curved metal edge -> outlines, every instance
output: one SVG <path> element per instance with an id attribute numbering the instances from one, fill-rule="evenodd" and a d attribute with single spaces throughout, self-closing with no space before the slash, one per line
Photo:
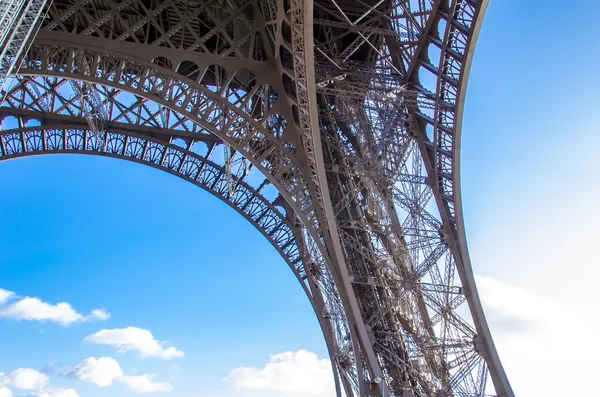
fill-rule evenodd
<path id="1" fill-rule="evenodd" d="M 464 66 L 457 95 L 458 97 L 455 114 L 455 120 L 453 154 L 453 174 L 455 209 L 455 216 L 457 228 L 458 246 L 462 264 L 468 285 L 464 286 L 470 292 L 468 297 L 470 302 L 469 307 L 474 320 L 486 347 L 487 361 L 492 379 L 495 387 L 501 386 L 502 390 L 495 390 L 499 397 L 514 397 L 514 393 L 499 357 L 488 325 L 478 293 L 468 249 L 463 213 L 460 177 L 460 161 L 462 126 L 465 100 L 466 100 L 467 87 L 475 49 L 486 11 L 490 0 L 481 0 L 477 17 L 476 16 L 472 34 L 470 37 L 464 62 Z"/>
<path id="2" fill-rule="evenodd" d="M 290 194 L 272 174 L 246 150 L 240 147 L 239 143 L 222 131 L 217 130 L 207 122 L 199 118 L 195 115 L 187 111 L 183 111 L 175 107 L 168 101 L 161 97 L 142 90 L 134 90 L 130 87 L 93 76 L 79 75 L 72 72 L 54 71 L 42 69 L 30 69 L 22 68 L 19 73 L 19 76 L 37 77 L 39 76 L 60 78 L 78 81 L 84 81 L 95 84 L 120 90 L 137 95 L 166 107 L 196 123 L 204 129 L 229 144 L 241 153 L 246 158 L 276 187 L 278 191 L 301 221 L 306 225 L 311 235 L 319 246 L 320 242 L 314 229 L 309 227 L 310 223 L 303 212 Z M 294 165 L 301 169 L 301 165 L 295 164 L 298 160 L 294 157 L 289 157 Z M 325 253 L 324 247 L 321 247 Z"/>
<path id="3" fill-rule="evenodd" d="M 182 112 L 160 97 L 155 97 L 144 91 L 137 93 L 128 86 L 97 78 L 95 76 L 77 75 L 70 71 L 55 72 L 44 69 L 21 69 L 19 75 L 26 76 L 37 76 L 56 77 L 74 80 L 81 80 L 96 84 L 121 90 L 138 95 L 144 98 L 160 104 L 186 117 L 229 144 L 240 152 L 260 170 L 263 174 L 277 189 L 291 209 L 306 227 L 310 235 L 326 258 L 327 251 L 319 239 L 317 233 L 307 218 L 288 190 L 282 187 L 280 182 L 259 162 L 251 155 L 244 150 L 229 136 L 224 132 L 217 131 L 193 115 L 186 112 Z M 312 293 L 307 293 L 324 334 L 331 361 L 334 367 L 335 350 L 333 349 L 332 334 L 329 323 L 323 321 L 313 301 Z M 102 49 L 101 53 L 106 53 L 122 60 L 135 62 L 147 68 L 157 68 L 154 64 L 129 53 L 114 54 L 114 48 L 107 48 L 100 46 L 95 50 Z M 268 139 L 272 144 L 283 152 L 299 170 L 304 171 L 304 165 L 284 147 L 280 141 L 275 139 Z M 66 48 L 79 48 L 88 49 L 79 42 L 67 41 L 58 43 Z M 250 125 L 262 132 L 262 130 L 255 120 L 249 120 Z M 167 73 L 176 80 L 187 80 L 181 76 L 174 76 L 172 70 Z M 234 112 L 242 116 L 246 116 L 239 108 L 231 107 Z M 214 92 L 205 92 L 206 95 L 216 101 Z M 45 45 L 57 45 L 57 41 L 51 41 Z M 334 375 L 337 384 L 337 374 L 334 369 Z M 268 133 L 263 134 L 268 137 Z M 306 177 L 307 181 L 311 178 Z"/>
<path id="4" fill-rule="evenodd" d="M 178 108 L 174 107 L 172 103 L 157 95 L 116 82 L 85 74 L 77 74 L 69 70 L 55 71 L 44 68 L 40 69 L 32 69 L 22 68 L 18 75 L 33 77 L 39 76 L 60 78 L 83 81 L 128 92 L 132 94 L 139 95 L 143 98 L 150 100 L 186 117 L 233 147 L 251 162 L 277 189 L 291 209 L 305 226 L 312 239 L 324 255 L 325 261 L 329 261 L 326 248 L 322 243 L 315 229 L 308 218 L 306 213 L 302 210 L 292 194 L 265 166 L 224 131 L 219 131 L 207 122 L 201 119 L 196 115 Z M 101 52 L 96 54 L 102 54 L 116 57 L 119 61 L 131 61 L 149 69 L 153 68 L 157 70 L 155 65 L 145 60 L 141 60 L 132 55 L 124 58 L 114 53 L 113 48 L 108 46 Z M 291 162 L 300 172 L 304 173 L 304 167 L 297 157 L 290 155 L 289 150 L 284 147 L 281 141 L 269 138 L 269 142 L 284 153 Z M 222 98 L 196 82 L 174 75 L 173 71 L 163 70 L 175 80 L 192 82 L 196 88 L 201 89 L 213 102 L 219 102 Z M 53 44 L 62 46 L 68 50 L 86 48 L 80 44 L 67 41 Z M 251 126 L 264 134 L 268 139 L 269 134 L 263 131 L 255 120 L 248 120 Z M 241 110 L 234 106 L 231 111 L 245 118 L 246 114 Z M 305 175 L 307 184 L 311 177 Z"/>
<path id="5" fill-rule="evenodd" d="M 14 154 L 5 154 L 0 157 L 0 163 L 14 159 L 57 154 L 74 155 L 86 155 L 117 159 L 140 164 L 171 174 L 201 188 L 208 193 L 224 202 L 229 207 L 236 211 L 252 224 L 271 244 L 282 257 L 297 278 L 310 301 L 312 306 L 313 297 L 311 293 L 303 282 L 293 265 L 282 250 L 277 244 L 252 218 L 230 202 L 224 197 L 218 194 L 213 190 L 195 180 L 177 172 L 167 167 L 141 159 L 120 155 L 117 153 L 97 152 L 92 150 L 64 149 L 46 150 L 26 152 L 21 152 Z M 90 130 L 81 126 L 58 125 L 54 126 L 50 125 L 37 126 L 5 130 L 0 131 L 0 136 L 4 135 L 19 134 L 29 132 L 47 130 L 62 130 L 69 129 L 87 131 Z M 120 132 L 118 134 L 139 138 L 173 148 L 190 156 L 194 157 L 224 173 L 224 170 L 217 164 L 193 152 L 187 151 L 179 146 L 151 139 L 142 135 Z M 289 221 L 270 203 L 262 196 L 255 191 L 254 188 L 243 181 L 239 181 L 244 187 L 276 213 L 281 216 L 281 220 L 291 229 Z"/>
<path id="6" fill-rule="evenodd" d="M 327 186 L 321 145 L 321 141 L 317 108 L 316 84 L 316 80 L 314 64 L 314 48 L 311 44 L 307 50 L 305 45 L 305 50 L 304 54 L 305 60 L 306 85 L 313 142 L 313 147 L 315 151 L 315 156 L 317 160 L 316 167 L 320 184 Z M 336 350 L 330 350 L 330 360 L 335 379 L 336 397 L 342 397 L 343 392 L 347 393 L 351 392 L 351 388 L 346 382 L 336 361 Z M 304 43 L 313 43 L 313 0 L 303 0 L 304 25 L 303 30 L 304 38 Z M 333 266 L 328 266 L 335 282 L 340 279 L 337 269 Z M 329 193 L 327 188 L 321 188 L 321 196 L 324 202 L 329 199 Z M 329 254 L 334 260 L 338 258 L 339 251 L 335 247 L 335 238 L 332 237 L 334 248 L 334 252 Z M 324 204 L 326 215 L 325 221 L 329 230 L 331 230 L 330 219 L 326 209 L 328 205 Z M 343 303 L 345 303 L 344 291 L 338 286 L 338 293 Z M 351 337 L 354 343 L 356 340 L 351 326 L 351 322 L 347 319 Z M 335 341 L 332 346 L 337 347 Z"/>
<path id="7" fill-rule="evenodd" d="M 140 159 L 120 155 L 116 153 L 99 153 L 93 151 L 63 150 L 47 151 L 21 152 L 17 154 L 6 155 L 0 156 L 0 163 L 14 159 L 57 154 L 72 155 L 83 155 L 104 157 L 141 164 L 163 171 L 180 178 L 197 186 L 225 203 L 253 225 L 272 245 L 285 261 L 300 284 L 308 299 L 323 333 L 326 346 L 332 360 L 334 351 L 333 349 L 334 343 L 331 336 L 330 323 L 324 320 L 320 315 L 315 298 L 302 280 L 296 269 L 281 249 L 267 233 L 247 214 L 211 189 L 195 180 L 166 167 Z M 124 135 L 141 138 L 152 142 L 156 142 L 176 149 L 195 157 L 223 172 L 219 165 L 195 153 L 187 151 L 175 145 L 155 140 L 136 134 L 118 132 Z M 68 129 L 69 125 L 54 126 L 50 125 L 20 128 L 0 131 L 0 135 L 20 134 L 26 132 L 53 129 Z M 257 194 L 253 187 L 240 180 L 246 188 L 273 210 L 280 215 L 279 211 L 261 195 Z M 88 130 L 79 126 L 73 126 L 74 130 Z M 291 228 L 288 220 L 282 217 L 282 221 Z M 332 362 L 332 369 L 336 378 L 335 369 Z"/>
<path id="8" fill-rule="evenodd" d="M 368 335 L 351 282 L 349 271 L 345 263 L 345 259 L 330 196 L 325 167 L 320 126 L 318 115 L 315 63 L 314 56 L 315 47 L 313 34 L 314 30 L 313 21 L 314 4 L 313 0 L 304 0 L 304 38 L 305 48 L 306 82 L 310 112 L 313 142 L 319 183 L 320 183 L 322 204 L 332 243 L 332 250 L 330 254 L 338 266 L 332 273 L 338 275 L 339 288 L 342 299 L 348 320 L 358 372 L 358 377 L 360 392 L 362 396 L 367 381 L 360 360 L 361 353 L 373 378 L 384 375 Z M 380 387 L 390 392 L 387 384 L 383 383 Z"/>

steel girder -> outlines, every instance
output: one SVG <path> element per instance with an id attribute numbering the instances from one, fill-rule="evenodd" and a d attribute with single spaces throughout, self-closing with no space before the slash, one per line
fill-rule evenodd
<path id="1" fill-rule="evenodd" d="M 0 135 L 2 158 L 48 152 L 95 153 L 133 159 L 173 172 L 204 187 L 246 216 L 276 246 L 294 270 L 317 313 L 329 350 L 339 395 L 359 396 L 454 396 L 513 395 L 497 355 L 479 301 L 469 261 L 460 204 L 459 173 L 460 124 L 467 77 L 475 43 L 487 2 L 471 0 L 357 1 L 337 0 L 265 0 L 255 1 L 189 0 L 56 0 L 1 109 L 0 114 L 17 115 L 21 125 Z M 232 200 L 243 192 L 275 212 L 274 220 L 264 224 Z M 234 148 L 236 160 L 232 193 L 215 157 L 224 142 Z M 87 103 L 69 88 L 68 80 L 86 81 L 96 92 L 96 103 Z M 85 127 L 85 117 L 91 112 L 106 118 L 101 141 Z M 220 176 L 213 180 L 217 189 L 197 183 L 202 171 L 191 178 L 189 168 L 205 169 L 207 164 Z M 271 236 L 273 222 L 288 232 L 282 241 Z M 127 145 L 138 140 L 145 142 L 136 153 Z M 263 196 L 270 186 L 279 193 L 274 199 Z M 260 175 L 258 185 L 251 185 L 251 170 Z M 84 58 L 87 68 L 75 61 Z"/>

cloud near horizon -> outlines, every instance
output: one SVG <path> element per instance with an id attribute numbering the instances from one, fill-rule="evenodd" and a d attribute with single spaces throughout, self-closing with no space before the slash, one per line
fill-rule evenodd
<path id="1" fill-rule="evenodd" d="M 594 376 L 595 357 L 600 354 L 600 349 L 593 344 L 595 333 L 582 318 L 556 303 L 523 288 L 505 283 L 491 277 L 475 276 L 481 300 L 500 355 L 516 395 L 562 396 L 555 386 L 563 380 L 548 381 L 548 374 L 556 372 L 557 358 L 568 354 L 571 359 L 567 367 L 561 366 L 561 379 L 576 379 L 582 376 Z M 232 370 L 224 380 L 236 390 L 237 395 L 246 397 L 329 397 L 335 394 L 330 362 L 326 359 L 318 359 L 317 354 L 304 350 L 273 355 L 263 367 L 239 367 Z M 565 345 L 565 325 L 570 330 L 575 326 L 577 338 L 569 338 L 569 347 Z M 574 395 L 585 395 L 589 390 L 577 384 L 571 386 Z M 226 397 L 232 394 L 232 389 L 212 393 L 213 397 Z"/>
<path id="2" fill-rule="evenodd" d="M 120 365 L 114 358 L 108 357 L 89 357 L 73 368 L 68 370 L 60 371 L 62 375 L 90 383 L 102 388 L 106 388 L 118 382 L 124 384 L 131 390 L 138 393 L 163 392 L 169 392 L 173 390 L 173 386 L 169 383 L 165 382 L 154 381 L 155 374 L 145 374 L 137 376 L 131 376 L 125 375 Z"/>
<path id="3" fill-rule="evenodd" d="M 600 353 L 598 346 L 591 341 L 595 340 L 595 332 L 588 320 L 560 305 L 522 288 L 507 284 L 490 277 L 475 276 L 480 296 L 501 360 L 516 394 L 527 396 L 531 395 L 562 396 L 566 380 L 595 376 L 596 358 Z M 575 382 L 569 382 L 569 395 L 586 395 L 590 393 L 586 385 Z M 549 381 L 548 374 L 556 373 L 560 369 L 560 378 Z"/>
<path id="4" fill-rule="evenodd" d="M 512 334 L 516 335 L 531 332 L 541 332 L 549 325 L 548 323 L 556 309 L 553 305 L 541 297 L 524 289 L 498 281 L 491 277 L 486 277 L 475 275 L 476 282 L 480 298 L 487 314 L 486 318 L 491 327 L 499 334 Z"/>
<path id="5" fill-rule="evenodd" d="M 71 388 L 67 389 L 61 388 L 51 388 L 37 392 L 34 392 L 30 397 L 79 397 L 79 394 L 75 390 Z"/>
<path id="6" fill-rule="evenodd" d="M 0 397 L 15 397 L 11 388 L 28 391 L 27 397 L 79 397 L 78 393 L 73 389 L 66 389 L 54 387 L 49 385 L 49 375 L 31 368 L 17 368 L 8 375 L 0 372 Z"/>
<path id="7" fill-rule="evenodd" d="M 300 350 L 295 352 L 289 351 L 269 356 L 270 360 L 263 368 L 245 367 L 238 367 L 231 371 L 224 381 L 232 385 L 237 389 L 269 391 L 288 393 L 301 393 L 305 396 L 316 396 L 323 397 L 335 395 L 335 389 L 331 364 L 328 358 L 319 359 L 316 353 L 305 350 Z"/>

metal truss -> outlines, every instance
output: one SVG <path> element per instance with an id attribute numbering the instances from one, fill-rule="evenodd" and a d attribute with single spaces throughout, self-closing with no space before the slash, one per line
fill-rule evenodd
<path id="1" fill-rule="evenodd" d="M 2 28 L 0 35 L 0 96 L 8 76 L 17 72 L 18 61 L 22 53 L 27 51 L 37 31 L 39 20 L 47 4 L 47 0 L 4 0 L 0 5 L 0 25 Z"/>
<path id="2" fill-rule="evenodd" d="M 131 159 L 171 172 L 204 188 L 240 212 L 270 240 L 294 271 L 316 312 L 331 357 L 338 396 L 513 396 L 497 354 L 476 291 L 465 238 L 459 183 L 460 128 L 468 71 L 487 2 L 472 0 L 391 0 L 387 1 L 311 0 L 55 0 L 31 50 L 20 61 L 20 71 L 0 108 L 6 129 L 0 135 L 0 159 L 44 153 L 86 153 Z"/>

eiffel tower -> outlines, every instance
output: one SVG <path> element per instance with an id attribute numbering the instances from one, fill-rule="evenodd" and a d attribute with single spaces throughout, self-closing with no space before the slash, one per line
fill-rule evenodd
<path id="1" fill-rule="evenodd" d="M 44 154 L 68 153 L 98 155 L 130 160 L 169 172 L 215 195 L 249 221 L 272 243 L 292 270 L 312 306 L 324 336 L 332 364 L 337 396 L 441 397 L 514 396 L 498 356 L 478 296 L 466 242 L 460 191 L 460 150 L 461 128 L 468 73 L 488 0 L 8 0 L 1 3 L 2 31 L 0 160 Z"/>

